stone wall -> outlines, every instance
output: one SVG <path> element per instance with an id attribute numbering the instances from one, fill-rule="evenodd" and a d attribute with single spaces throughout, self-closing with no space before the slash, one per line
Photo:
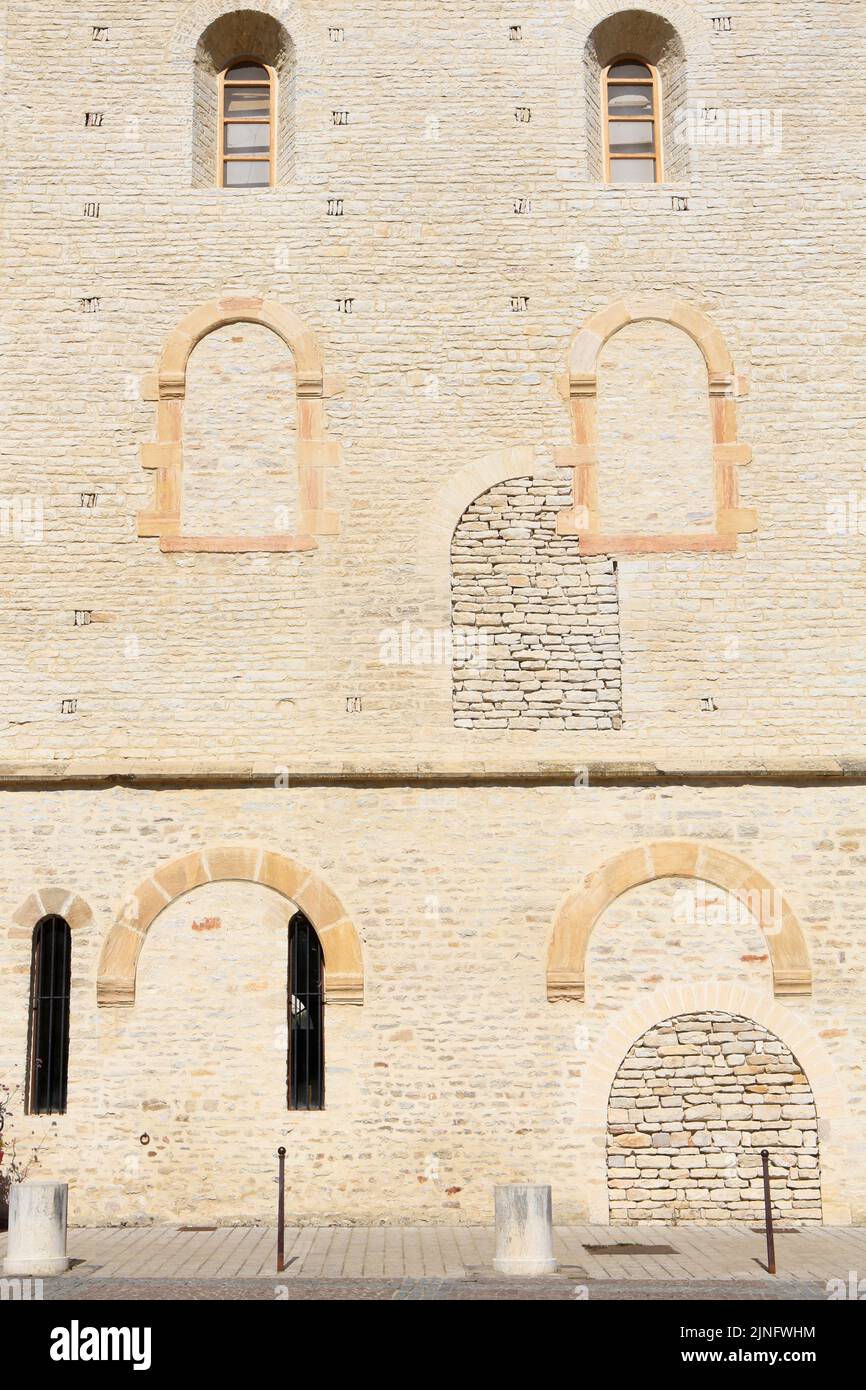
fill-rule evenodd
<path id="1" fill-rule="evenodd" d="M 7 108 L 29 113 L 6 142 L 6 334 L 0 389 L 10 408 L 0 444 L 2 651 L 4 760 L 19 765 L 180 762 L 257 760 L 266 767 L 445 761 L 454 769 L 495 756 L 506 769 L 547 758 L 582 765 L 613 759 L 721 767 L 801 757 L 866 757 L 863 542 L 855 512 L 862 487 L 862 422 L 850 383 L 863 378 L 863 352 L 862 211 L 857 204 L 863 71 L 838 84 L 839 54 L 861 43 L 857 7 L 844 1 L 735 4 L 731 31 L 715 32 L 710 8 L 659 0 L 655 30 L 643 20 L 634 42 L 657 42 L 659 63 L 687 77 L 688 100 L 715 109 L 714 138 L 741 108 L 778 118 L 763 140 L 687 144 L 689 166 L 660 187 L 606 188 L 587 158 L 598 86 L 584 63 L 591 36 L 618 5 L 527 0 L 516 23 L 499 5 L 357 0 L 348 19 L 293 0 L 267 0 L 260 6 L 293 40 L 295 163 L 272 191 L 231 193 L 191 182 L 196 66 L 201 38 L 228 7 L 216 0 L 137 6 L 106 0 L 98 19 L 25 0 L 9 11 L 5 33 Z M 483 487 L 453 495 L 463 470 L 496 456 L 502 478 L 527 474 L 517 448 L 550 465 L 573 442 L 569 406 L 558 388 L 571 336 L 593 313 L 622 298 L 671 295 L 711 316 L 749 387 L 736 406 L 754 461 L 741 471 L 742 506 L 756 508 L 760 527 L 733 554 L 619 557 L 624 727 L 573 728 L 455 728 L 450 665 L 381 661 L 378 633 L 405 620 L 431 631 L 448 630 L 450 543 L 455 524 Z M 135 516 L 152 505 L 154 480 L 139 451 L 155 438 L 155 406 L 140 393 L 172 329 L 196 306 L 230 295 L 262 295 L 295 311 L 315 334 L 339 392 L 326 400 L 328 430 L 344 453 L 328 484 L 343 530 L 302 555 L 169 555 L 136 534 Z M 673 515 L 689 515 L 698 474 L 683 466 L 665 495 Z M 30 543 L 11 511 L 32 502 L 42 508 L 40 538 Z M 628 517 L 628 488 L 621 479 L 609 501 Z M 843 505 L 842 529 L 828 530 L 827 507 Z M 101 615 L 99 624 L 75 626 L 76 610 Z M 238 651 L 255 678 L 234 680 Z M 626 43 L 621 16 L 604 42 Z"/>
<path id="2" fill-rule="evenodd" d="M 673 1014 L 716 1010 L 755 1020 L 787 1044 L 809 1078 L 821 1128 L 821 1176 L 824 1220 L 866 1219 L 862 1153 L 866 1123 L 862 1043 L 866 1023 L 862 993 L 852 986 L 866 968 L 866 917 L 862 887 L 866 802 L 857 789 L 771 787 L 598 788 L 590 786 L 127 788 L 4 793 L 0 908 L 0 1076 L 11 1083 L 24 1080 L 31 934 L 39 909 L 28 897 L 47 884 L 85 899 L 93 919 L 73 928 L 69 1108 L 61 1117 L 15 1115 L 9 1130 L 26 1153 L 39 1146 L 37 1176 L 70 1180 L 74 1220 L 272 1220 L 276 1148 L 289 1147 L 289 1215 L 302 1222 L 487 1222 L 493 1182 L 551 1181 L 560 1220 L 608 1219 L 606 1140 L 610 1088 L 633 1041 Z M 275 849 L 308 867 L 341 903 L 362 944 L 363 1004 L 326 1003 L 326 1110 L 301 1114 L 285 1110 L 285 929 L 291 903 L 258 883 L 208 883 L 173 897 L 149 888 L 160 910 L 142 944 L 134 1004 L 96 1005 L 99 954 L 115 921 L 128 922 L 132 893 L 159 868 L 196 848 L 227 844 Z M 673 836 L 726 847 L 782 888 L 805 933 L 813 974 L 812 994 L 774 999 L 767 938 L 741 909 L 695 882 L 694 910 L 682 911 L 681 882 L 665 879 L 632 889 L 605 908 L 591 936 L 585 1001 L 547 1002 L 546 967 L 553 922 L 562 901 L 594 868 L 622 849 Z M 321 924 L 326 896 L 310 917 Z M 588 1088 L 601 1076 L 597 1102 Z"/>
<path id="3" fill-rule="evenodd" d="M 182 527 L 185 535 L 269 535 L 298 529 L 297 415 L 296 376 L 292 354 L 274 333 L 260 325 L 242 324 L 219 329 L 206 336 L 192 352 L 187 372 L 187 392 L 183 407 Z"/>
<path id="4" fill-rule="evenodd" d="M 782 1042 L 751 1020 L 719 1012 L 701 1012 L 665 1020 L 635 1041 L 620 1066 L 610 1094 L 608 1118 L 608 1184 L 611 1222 L 764 1222 L 764 1197 L 760 1151 L 769 1149 L 773 1216 L 799 1224 L 821 1220 L 818 1121 L 813 1095 L 799 1062 Z"/>
<path id="5" fill-rule="evenodd" d="M 486 492 L 472 503 L 456 527 L 451 547 L 452 623 L 457 632 L 453 665 L 455 724 L 461 727 L 585 730 L 620 726 L 622 686 L 616 563 L 608 556 L 581 558 L 575 538 L 556 536 L 555 515 L 567 503 L 568 493 L 543 480 L 516 477 Z"/>

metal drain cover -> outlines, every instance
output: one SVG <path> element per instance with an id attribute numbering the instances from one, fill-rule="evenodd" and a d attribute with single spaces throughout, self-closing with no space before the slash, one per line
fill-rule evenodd
<path id="1" fill-rule="evenodd" d="M 599 1256 L 614 1255 L 653 1255 L 674 1254 L 678 1253 L 674 1248 L 668 1245 L 645 1245 L 630 1243 L 620 1243 L 611 1245 L 584 1245 L 583 1247 L 588 1253 Z"/>

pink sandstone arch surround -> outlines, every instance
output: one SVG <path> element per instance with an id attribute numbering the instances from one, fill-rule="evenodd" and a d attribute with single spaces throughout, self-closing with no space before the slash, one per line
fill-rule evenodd
<path id="1" fill-rule="evenodd" d="M 206 883 L 222 881 L 244 881 L 270 887 L 301 909 L 316 929 L 324 954 L 326 1003 L 363 1003 L 363 963 L 359 937 L 340 900 L 314 872 L 284 855 L 254 845 L 211 846 L 181 856 L 160 867 L 133 891 L 106 937 L 99 962 L 97 989 L 98 1005 L 134 1005 L 137 965 L 149 928 L 159 913 L 180 895 Z"/>
<path id="2" fill-rule="evenodd" d="M 738 468 L 751 462 L 751 447 L 737 441 L 736 399 L 743 387 L 721 332 L 703 312 L 671 296 L 651 299 L 618 300 L 594 314 L 570 340 L 566 374 L 560 380 L 561 393 L 568 401 L 572 419 L 573 445 L 556 450 L 557 465 L 573 469 L 573 506 L 557 514 L 557 533 L 578 536 L 581 554 L 620 553 L 731 552 L 737 549 L 737 535 L 757 530 L 756 512 L 739 506 Z M 604 535 L 600 528 L 598 485 L 597 377 L 599 355 L 606 342 L 626 325 L 649 320 L 665 322 L 685 332 L 698 346 L 706 362 L 713 450 L 716 531 L 707 533 Z"/>
<path id="3" fill-rule="evenodd" d="M 324 399 L 341 388 L 338 380 L 324 377 L 321 355 L 314 334 L 298 316 L 280 304 L 257 297 L 235 296 L 209 302 L 191 311 L 171 332 L 161 354 L 157 372 L 144 377 L 142 397 L 157 403 L 156 441 L 141 446 L 141 466 L 156 473 L 154 508 L 138 515 L 138 537 L 159 537 L 162 551 L 230 552 L 307 550 L 315 548 L 317 535 L 336 535 L 340 529 L 337 514 L 326 509 L 326 475 L 328 467 L 339 462 L 341 447 L 327 435 Z M 236 536 L 189 536 L 182 534 L 183 408 L 189 357 L 199 341 L 214 330 L 240 321 L 267 327 L 285 343 L 295 360 L 298 425 L 297 440 L 297 467 L 301 510 L 298 535 Z"/>
<path id="4" fill-rule="evenodd" d="M 773 972 L 774 996 L 779 997 L 810 995 L 812 987 L 812 972 L 803 930 L 789 905 L 769 879 L 732 853 L 698 841 L 656 841 L 624 851 L 587 875 L 581 887 L 568 894 L 556 912 L 547 960 L 547 997 L 551 1002 L 562 1000 L 585 1001 L 586 954 L 593 929 L 605 909 L 627 890 L 664 877 L 702 879 L 743 899 L 753 912 L 766 939 Z"/>

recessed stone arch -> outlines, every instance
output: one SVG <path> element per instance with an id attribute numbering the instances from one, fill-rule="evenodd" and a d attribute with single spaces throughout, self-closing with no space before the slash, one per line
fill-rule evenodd
<path id="1" fill-rule="evenodd" d="M 277 303 L 253 296 L 230 296 L 196 307 L 172 330 L 161 352 L 157 372 L 144 378 L 142 395 L 157 404 L 156 441 L 141 446 L 141 466 L 156 473 L 155 501 L 151 511 L 138 514 L 139 537 L 159 537 L 162 551 L 200 551 L 219 552 L 303 550 L 315 548 L 317 535 L 335 535 L 340 528 L 336 513 L 326 509 L 326 476 L 328 467 L 340 462 L 341 447 L 328 436 L 324 401 L 341 388 L 336 378 L 325 379 L 319 345 L 311 329 L 293 311 Z M 297 463 L 301 513 L 297 535 L 201 537 L 183 535 L 181 511 L 183 450 L 183 413 L 189 358 L 198 341 L 219 328 L 240 322 L 261 325 L 285 342 L 294 359 L 297 400 Z"/>
<path id="2" fill-rule="evenodd" d="M 817 1108 L 807 1074 L 793 1051 L 770 1030 L 746 1016 L 725 1010 L 693 1010 L 660 1020 L 635 1039 L 616 1071 L 609 1096 L 606 1132 L 607 1181 L 610 1221 L 627 1223 L 760 1222 L 764 1211 L 761 1150 L 768 1150 L 773 1211 L 781 1221 L 821 1222 L 820 1159 Z"/>
<path id="3" fill-rule="evenodd" d="M 735 552 L 738 535 L 757 530 L 756 511 L 740 507 L 738 469 L 751 462 L 751 447 L 738 442 L 736 400 L 743 390 L 742 380 L 735 374 L 733 359 L 721 331 L 704 312 L 669 295 L 651 299 L 620 299 L 594 314 L 573 336 L 568 347 L 566 375 L 561 379 L 561 393 L 568 401 L 572 422 L 573 445 L 557 450 L 557 465 L 573 470 L 573 507 L 562 511 L 557 518 L 558 534 L 578 536 L 581 554 L 612 553 Z M 648 321 L 663 322 L 683 331 L 696 343 L 706 363 L 712 439 L 715 505 L 715 529 L 710 533 L 601 535 L 598 489 L 598 439 L 597 408 L 599 355 L 606 342 L 626 326 Z"/>
<path id="4" fill-rule="evenodd" d="M 812 988 L 812 973 L 806 941 L 800 923 L 784 897 L 768 878 L 732 853 L 698 841 L 658 841 L 627 850 L 588 874 L 581 887 L 568 894 L 556 913 L 547 961 L 547 996 L 551 1002 L 564 999 L 582 1002 L 585 998 L 587 949 L 592 932 L 603 911 L 627 890 L 660 878 L 702 879 L 738 897 L 753 914 L 765 936 L 772 968 L 775 997 L 810 995 Z"/>
<path id="5" fill-rule="evenodd" d="M 577 1099 L 579 1123 L 589 1145 L 591 1160 L 581 1179 L 587 1197 L 589 1221 L 606 1223 L 609 1219 L 606 1162 L 606 1138 L 609 1102 L 613 1084 L 624 1058 L 637 1039 L 665 1019 L 698 1012 L 721 1011 L 753 1020 L 781 1041 L 798 1060 L 809 1082 L 816 1106 L 821 1153 L 821 1205 L 825 1223 L 846 1225 L 853 1219 L 847 1173 L 858 1152 L 857 1135 L 849 1120 L 846 1096 L 842 1090 L 832 1058 L 807 1017 L 751 987 L 734 983 L 709 982 L 662 987 L 641 995 L 638 1001 L 614 1015 L 594 1043 L 583 1068 Z"/>
<path id="6" fill-rule="evenodd" d="M 178 896 L 206 883 L 222 881 L 247 881 L 271 888 L 301 909 L 316 929 L 324 954 L 326 1002 L 359 1004 L 363 1003 L 363 962 L 359 936 L 339 899 L 314 871 L 280 853 L 254 845 L 210 846 L 175 858 L 142 881 L 125 902 L 104 943 L 98 968 L 97 997 L 98 1005 L 134 1005 L 137 963 L 149 929 L 156 916 Z"/>

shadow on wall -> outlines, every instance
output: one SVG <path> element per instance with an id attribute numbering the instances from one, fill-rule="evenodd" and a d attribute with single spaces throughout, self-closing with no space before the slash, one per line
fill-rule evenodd
<path id="1" fill-rule="evenodd" d="M 240 58 L 253 58 L 275 70 L 277 81 L 276 139 L 276 183 L 285 183 L 292 177 L 295 160 L 295 87 L 296 65 L 294 44 L 286 29 L 271 16 L 250 10 L 238 10 L 214 20 L 201 35 L 196 50 L 194 76 L 194 107 L 192 161 L 192 187 L 215 188 L 217 181 L 219 94 L 219 77 L 228 65 Z"/>
<path id="2" fill-rule="evenodd" d="M 635 55 L 658 70 L 661 87 L 662 117 L 662 145 L 664 156 L 663 182 L 670 183 L 684 181 L 690 176 L 688 145 L 675 139 L 675 114 L 687 101 L 687 75 L 685 51 L 681 39 L 671 24 L 660 16 L 640 10 L 628 10 L 610 16 L 593 28 L 584 50 L 584 87 L 587 106 L 586 116 L 588 175 L 595 182 L 603 181 L 603 139 L 601 125 L 601 74 L 608 65 L 624 55 Z"/>

